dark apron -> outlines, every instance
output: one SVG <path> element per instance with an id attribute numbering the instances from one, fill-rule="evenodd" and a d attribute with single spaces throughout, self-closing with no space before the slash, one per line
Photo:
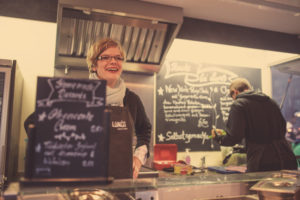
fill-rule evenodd
<path id="1" fill-rule="evenodd" d="M 132 151 L 132 141 L 134 130 L 133 121 L 127 107 L 111 106 L 107 106 L 106 109 L 110 112 L 111 126 L 110 130 L 109 145 L 109 167 L 108 172 L 109 176 L 113 177 L 116 179 L 132 178 L 133 173 L 132 170 L 132 162 L 133 164 L 132 158 L 133 154 Z"/>

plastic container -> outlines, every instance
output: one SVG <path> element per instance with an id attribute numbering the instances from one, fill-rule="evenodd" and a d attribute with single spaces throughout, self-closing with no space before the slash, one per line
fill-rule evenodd
<path id="1" fill-rule="evenodd" d="M 185 150 L 185 160 L 183 160 L 187 163 L 186 164 L 190 165 L 191 161 L 190 153 L 190 149 L 188 148 L 186 149 Z"/>

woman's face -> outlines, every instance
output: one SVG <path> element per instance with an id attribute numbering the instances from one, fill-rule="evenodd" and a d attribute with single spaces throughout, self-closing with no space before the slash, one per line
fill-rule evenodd
<path id="1" fill-rule="evenodd" d="M 98 77 L 107 81 L 107 85 L 110 87 L 114 87 L 121 75 L 122 71 L 122 65 L 123 63 L 121 53 L 118 47 L 110 47 L 101 53 L 98 58 L 97 63 L 96 69 Z"/>

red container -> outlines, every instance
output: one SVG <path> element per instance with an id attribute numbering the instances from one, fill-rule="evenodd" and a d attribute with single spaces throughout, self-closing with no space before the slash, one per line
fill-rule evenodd
<path id="1" fill-rule="evenodd" d="M 156 170 L 161 170 L 164 168 L 168 168 L 174 165 L 177 159 L 177 145 L 175 144 L 155 144 L 154 149 L 154 156 L 153 165 Z"/>

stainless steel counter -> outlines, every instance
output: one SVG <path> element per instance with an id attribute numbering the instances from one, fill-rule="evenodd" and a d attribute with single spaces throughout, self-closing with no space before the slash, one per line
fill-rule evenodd
<path id="1" fill-rule="evenodd" d="M 43 199 L 49 199 L 50 194 L 54 195 L 57 194 L 61 195 L 63 199 L 66 199 L 66 195 L 72 193 L 76 188 L 82 191 L 103 190 L 113 194 L 130 194 L 137 199 L 143 200 L 152 198 L 154 200 L 165 200 L 169 199 L 176 200 L 187 200 L 191 199 L 195 200 L 200 199 L 237 199 L 238 196 L 241 199 L 257 199 L 257 191 L 250 189 L 252 186 L 260 181 L 267 180 L 274 180 L 279 178 L 283 180 L 291 179 L 294 180 L 293 188 L 298 181 L 298 175 L 292 175 L 281 172 L 262 172 L 258 173 L 228 174 L 205 173 L 186 176 L 175 176 L 155 178 L 140 178 L 135 180 L 127 179 L 114 180 L 111 184 L 105 185 L 92 185 L 88 184 L 74 185 L 59 185 L 49 186 L 45 185 L 35 186 L 23 186 L 18 183 L 12 183 L 4 195 L 5 199 L 12 199 L 11 196 L 23 196 L 23 199 L 32 195 L 38 195 L 41 200 L 43 195 L 48 195 L 48 197 Z"/>

